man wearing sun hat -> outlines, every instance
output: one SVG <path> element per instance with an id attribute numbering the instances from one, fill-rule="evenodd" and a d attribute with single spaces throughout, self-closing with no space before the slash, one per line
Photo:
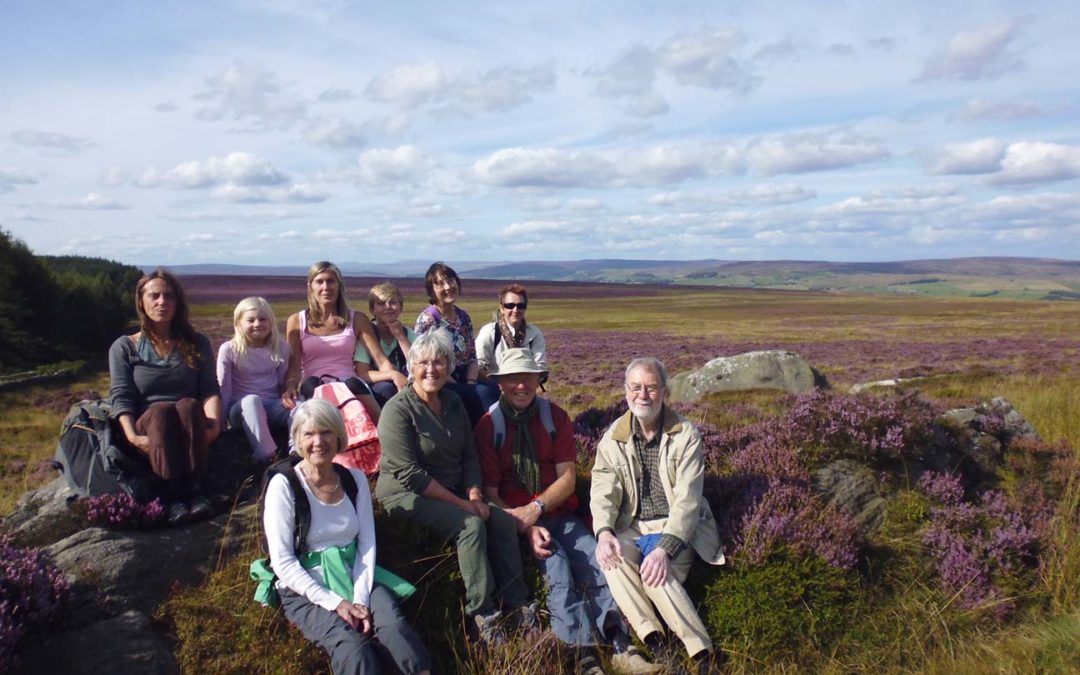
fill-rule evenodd
<path id="1" fill-rule="evenodd" d="M 537 396 L 541 378 L 548 371 L 537 363 L 535 354 L 527 348 L 510 348 L 499 354 L 497 378 L 501 398 L 480 420 L 475 429 L 476 444 L 481 463 L 485 496 L 512 516 L 544 572 L 548 588 L 547 602 L 553 630 L 560 640 L 579 649 L 578 673 L 602 674 L 595 647 L 609 643 L 614 649 L 612 663 L 623 673 L 651 673 L 659 670 L 631 646 L 628 628 L 613 599 L 595 557 L 595 538 L 576 512 L 579 503 L 575 494 L 576 450 L 572 424 L 565 410 Z"/>

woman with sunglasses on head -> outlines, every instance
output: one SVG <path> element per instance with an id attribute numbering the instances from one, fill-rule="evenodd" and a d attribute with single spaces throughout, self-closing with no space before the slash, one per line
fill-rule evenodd
<path id="1" fill-rule="evenodd" d="M 475 342 L 480 378 L 486 378 L 497 373 L 499 356 L 505 349 L 516 348 L 526 348 L 532 350 L 537 364 L 546 371 L 548 369 L 546 343 L 543 333 L 533 324 L 526 321 L 528 297 L 526 288 L 517 282 L 503 287 L 500 291 L 496 320 L 483 326 L 479 331 Z"/>

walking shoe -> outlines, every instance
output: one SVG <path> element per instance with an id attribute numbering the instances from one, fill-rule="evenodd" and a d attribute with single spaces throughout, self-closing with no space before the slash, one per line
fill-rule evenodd
<path id="1" fill-rule="evenodd" d="M 707 650 L 702 651 L 692 656 L 690 662 L 695 666 L 695 670 L 691 671 L 697 675 L 719 675 L 722 671 L 722 667 L 726 659 L 723 651 L 711 652 Z"/>
<path id="2" fill-rule="evenodd" d="M 601 666 L 595 650 L 591 649 L 587 649 L 580 652 L 577 664 L 577 672 L 583 675 L 607 675 Z"/>
<path id="3" fill-rule="evenodd" d="M 190 518 L 190 513 L 187 505 L 185 502 L 178 500 L 169 503 L 168 508 L 167 518 L 170 525 L 178 525 L 186 522 Z"/>
<path id="4" fill-rule="evenodd" d="M 474 640 L 485 646 L 492 646 L 502 644 L 506 638 L 502 626 L 502 612 L 494 609 L 484 614 L 476 614 L 472 616 L 472 622 L 470 628 L 470 632 Z"/>
<path id="5" fill-rule="evenodd" d="M 663 670 L 662 666 L 648 661 L 642 653 L 634 646 L 630 645 L 627 649 L 615 653 L 612 658 L 611 663 L 617 670 L 625 675 L 642 675 L 659 672 Z"/>
<path id="6" fill-rule="evenodd" d="M 190 515 L 193 520 L 199 520 L 210 517 L 213 512 L 213 507 L 208 498 L 203 495 L 197 495 L 190 501 Z"/>
<path id="7" fill-rule="evenodd" d="M 526 633 L 541 630 L 541 625 L 539 617 L 539 602 L 532 602 L 513 611 L 510 618 L 512 628 Z"/>

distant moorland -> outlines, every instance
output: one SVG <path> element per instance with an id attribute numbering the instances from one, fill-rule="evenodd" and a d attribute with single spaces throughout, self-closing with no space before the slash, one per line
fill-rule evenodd
<path id="1" fill-rule="evenodd" d="M 503 263 L 451 262 L 464 278 L 645 284 L 652 285 L 693 285 L 948 297 L 997 297 L 1023 299 L 1080 300 L 1080 261 L 1031 258 L 970 257 L 966 258 L 886 262 L 764 261 L 727 261 L 723 260 L 659 261 L 609 259 L 566 261 L 528 261 Z M 301 266 L 252 266 L 211 264 L 171 266 L 177 274 L 188 275 L 301 276 L 307 271 Z M 403 261 L 391 264 L 347 262 L 340 265 L 347 274 L 358 276 L 421 277 L 430 261 Z"/>

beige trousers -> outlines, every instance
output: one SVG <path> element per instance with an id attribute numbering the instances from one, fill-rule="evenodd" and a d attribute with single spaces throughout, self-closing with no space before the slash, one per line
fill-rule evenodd
<path id="1" fill-rule="evenodd" d="M 689 656 L 704 650 L 712 650 L 712 643 L 707 631 L 683 585 L 696 554 L 689 545 L 670 562 L 669 573 L 665 583 L 658 587 L 645 586 L 640 577 L 639 569 L 643 556 L 633 541 L 641 535 L 662 532 L 666 519 L 648 521 L 635 520 L 628 529 L 615 533 L 621 545 L 622 559 L 616 568 L 604 571 L 612 595 L 638 637 L 643 638 L 654 631 L 662 634 L 664 630 L 660 618 L 683 643 Z"/>

